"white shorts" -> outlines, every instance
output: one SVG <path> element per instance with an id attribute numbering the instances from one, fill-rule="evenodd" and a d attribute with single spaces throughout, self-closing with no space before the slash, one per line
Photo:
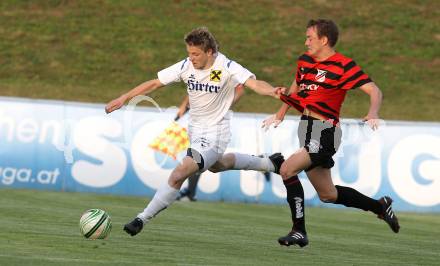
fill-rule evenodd
<path id="1" fill-rule="evenodd" d="M 190 140 L 190 150 L 192 150 L 191 157 L 198 163 L 200 168 L 200 172 L 206 171 L 208 169 L 220 159 L 225 151 L 229 143 L 231 138 L 230 125 L 230 120 L 226 118 L 222 120 L 217 124 L 212 126 L 207 127 L 203 127 L 192 125 L 188 125 L 188 132 Z M 187 152 L 190 153 L 191 151 Z"/>

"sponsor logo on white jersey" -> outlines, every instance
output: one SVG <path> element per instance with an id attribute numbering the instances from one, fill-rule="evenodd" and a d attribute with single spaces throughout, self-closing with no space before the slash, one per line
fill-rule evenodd
<path id="1" fill-rule="evenodd" d="M 216 82 L 220 82 L 221 78 L 222 72 L 221 70 L 212 70 L 210 74 L 210 81 Z"/>
<path id="2" fill-rule="evenodd" d="M 208 83 L 201 83 L 197 80 L 195 78 L 193 74 L 192 73 L 187 82 L 187 87 L 189 91 L 202 91 L 212 93 L 217 93 L 219 92 L 221 87 L 217 85 L 213 85 L 207 82 Z M 218 80 L 217 82 L 221 81 L 219 77 Z M 211 81 L 212 79 L 212 72 L 211 74 Z M 220 74 L 217 75 L 222 75 L 220 70 Z M 217 78 L 219 76 L 216 76 L 216 77 Z"/>

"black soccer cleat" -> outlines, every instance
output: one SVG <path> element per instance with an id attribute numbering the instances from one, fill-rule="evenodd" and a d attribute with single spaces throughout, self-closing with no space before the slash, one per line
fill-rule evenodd
<path id="1" fill-rule="evenodd" d="M 272 163 L 273 163 L 274 167 L 275 168 L 274 173 L 279 174 L 280 172 L 279 173 L 282 163 L 284 162 L 284 158 L 282 154 L 280 153 L 275 153 L 271 155 L 270 154 L 269 158 Z"/>
<path id="2" fill-rule="evenodd" d="M 299 231 L 290 231 L 286 236 L 282 237 L 279 238 L 278 241 L 280 245 L 288 246 L 293 245 L 297 245 L 301 247 L 301 248 L 307 245 L 308 245 L 309 241 L 308 242 L 307 234 L 304 233 Z"/>
<path id="3" fill-rule="evenodd" d="M 397 216 L 394 213 L 391 206 L 393 201 L 390 197 L 386 196 L 384 197 L 383 197 L 378 200 L 381 205 L 382 205 L 383 209 L 383 213 L 377 216 L 378 218 L 383 220 L 389 225 L 393 232 L 398 233 L 400 229 L 400 227 Z"/>
<path id="4" fill-rule="evenodd" d="M 188 196 L 189 195 L 189 191 L 188 188 L 183 188 L 185 189 L 180 190 L 178 196 L 177 194 L 176 200 L 179 201 L 183 198 Z"/>
<path id="5" fill-rule="evenodd" d="M 124 226 L 123 230 L 132 236 L 136 235 L 137 234 L 142 230 L 143 226 L 143 221 L 139 218 L 136 217 L 135 219 L 128 223 Z"/>
<path id="6" fill-rule="evenodd" d="M 183 201 L 185 197 L 190 201 L 193 202 L 197 201 L 197 198 L 195 196 L 189 195 L 191 194 L 188 188 L 183 188 L 185 189 L 180 190 L 178 196 L 176 198 L 177 202 L 178 201 L 182 200 Z"/>

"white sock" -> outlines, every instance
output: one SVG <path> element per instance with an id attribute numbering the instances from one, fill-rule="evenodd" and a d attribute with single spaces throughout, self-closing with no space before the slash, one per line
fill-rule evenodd
<path id="1" fill-rule="evenodd" d="M 137 217 L 141 219 L 145 224 L 160 212 L 166 208 L 170 205 L 176 200 L 179 190 L 172 187 L 167 183 L 158 189 L 155 194 L 153 198 L 149 203 L 142 213 L 138 213 Z"/>
<path id="2" fill-rule="evenodd" d="M 233 169 L 240 170 L 252 170 L 269 172 L 273 172 L 275 169 L 273 164 L 268 157 L 263 157 L 263 158 L 246 154 L 236 153 L 234 153 L 235 158 L 235 162 L 234 164 Z"/>

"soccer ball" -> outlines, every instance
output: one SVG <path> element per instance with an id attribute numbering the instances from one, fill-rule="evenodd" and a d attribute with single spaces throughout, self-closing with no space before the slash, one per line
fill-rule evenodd
<path id="1" fill-rule="evenodd" d="M 91 209 L 83 213 L 80 219 L 79 225 L 81 234 L 86 238 L 91 239 L 102 239 L 106 238 L 109 234 L 111 230 L 112 225 L 110 216 L 104 211 L 100 209 Z"/>

